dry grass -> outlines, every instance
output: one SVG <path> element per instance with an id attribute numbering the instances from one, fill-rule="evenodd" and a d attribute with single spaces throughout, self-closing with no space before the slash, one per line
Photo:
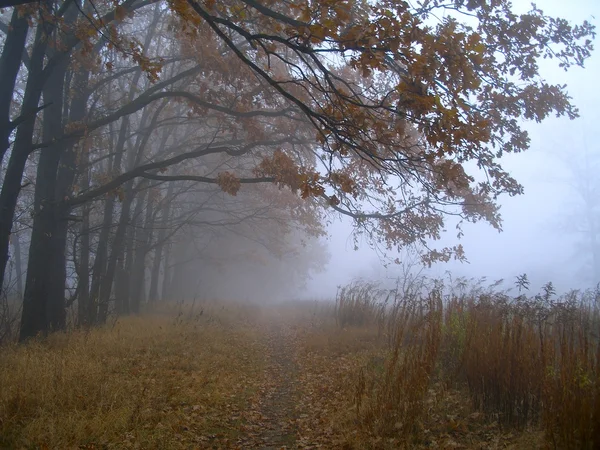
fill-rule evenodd
<path id="1" fill-rule="evenodd" d="M 546 442 L 550 447 L 564 449 L 600 449 L 600 342 L 598 334 L 600 327 L 599 304 L 589 302 L 573 294 L 553 302 L 547 293 L 530 298 L 522 296 L 510 302 L 503 296 L 471 299 L 463 311 L 466 339 L 462 354 L 460 371 L 467 382 L 470 394 L 476 407 L 505 424 L 516 428 L 541 427 L 545 432 Z"/>
<path id="2" fill-rule="evenodd" d="M 393 326 L 389 327 L 392 331 L 393 341 L 385 365 L 384 373 L 379 383 L 373 383 L 370 393 L 362 379 L 366 379 L 364 373 L 357 387 L 356 401 L 357 411 L 361 416 L 361 398 L 368 395 L 372 400 L 362 412 L 362 419 L 372 434 L 383 437 L 404 436 L 416 436 L 425 408 L 425 403 L 436 365 L 442 330 L 442 304 L 439 292 L 433 291 L 428 298 L 417 301 L 409 301 L 394 311 L 392 318 Z"/>
<path id="3" fill-rule="evenodd" d="M 266 311 L 251 306 L 216 304 L 177 305 L 144 317 L 123 319 L 107 328 L 53 335 L 47 339 L 0 349 L 0 448 L 261 448 L 266 429 L 276 435 L 282 422 L 298 434 L 289 440 L 298 448 L 393 449 L 411 448 L 534 449 L 600 449 L 600 295 L 553 298 L 550 289 L 538 296 L 511 298 L 505 293 L 477 292 L 443 295 L 443 286 L 435 285 L 429 294 L 383 291 L 372 285 L 361 288 L 355 284 L 335 303 L 296 303 Z M 270 322 L 279 320 L 286 333 L 285 366 L 274 335 L 269 339 Z M 291 409 L 276 408 L 286 397 Z M 359 295 L 367 293 L 367 301 L 361 303 Z"/>
<path id="4" fill-rule="evenodd" d="M 336 296 L 335 307 L 335 316 L 337 323 L 340 327 L 369 325 L 376 323 L 381 324 L 384 317 L 389 296 L 387 292 L 379 287 L 376 283 L 361 281 L 356 281 L 339 289 Z"/>
<path id="5" fill-rule="evenodd" d="M 299 369 L 299 384 L 298 389 L 302 392 L 300 396 L 298 429 L 299 433 L 298 441 L 311 445 L 321 444 L 323 448 L 361 448 L 366 441 L 357 425 L 357 415 L 355 403 L 356 387 L 361 369 L 367 367 L 374 372 L 383 373 L 387 345 L 379 337 L 377 327 L 351 327 L 341 330 L 334 322 L 324 320 L 318 328 L 308 326 L 299 328 L 297 335 L 298 339 L 297 364 Z"/>
<path id="6" fill-rule="evenodd" d="M 600 449 L 600 309 L 596 306 L 582 306 L 567 312 L 567 317 L 559 317 L 553 327 L 552 332 L 544 335 L 545 345 L 546 374 L 543 389 L 543 423 L 547 433 L 548 440 L 554 448 L 569 449 Z"/>
<path id="7" fill-rule="evenodd" d="M 332 448 L 438 448 L 591 449 L 600 448 L 600 311 L 597 294 L 574 294 L 556 299 L 550 286 L 539 296 L 510 298 L 506 293 L 474 291 L 460 295 L 445 295 L 439 286 L 427 296 L 411 295 L 403 297 L 397 293 L 385 310 L 384 334 L 373 308 L 363 308 L 366 317 L 349 321 L 340 329 L 339 316 L 356 317 L 359 300 L 354 297 L 346 314 L 339 300 L 334 315 L 337 321 L 322 319 L 300 333 L 299 363 L 302 373 L 303 391 L 309 393 L 304 403 L 313 408 L 300 427 L 305 442 L 316 441 Z M 350 289 L 355 293 L 374 288 L 364 286 L 362 291 L 353 284 Z M 369 294 L 366 304 L 375 304 Z"/>
<path id="8" fill-rule="evenodd" d="M 475 406 L 489 415 L 497 415 L 499 420 L 507 424 L 522 428 L 538 422 L 541 405 L 541 397 L 544 380 L 545 360 L 539 349 L 540 343 L 537 330 L 529 324 L 524 316 L 510 311 L 507 306 L 498 304 L 484 298 L 466 308 L 470 318 L 466 322 L 465 333 L 467 337 L 463 349 L 461 369 L 466 380 Z"/>
<path id="9" fill-rule="evenodd" d="M 213 443 L 226 446 L 238 435 L 239 412 L 256 390 L 263 366 L 261 335 L 253 319 L 259 314 L 253 310 L 233 305 L 201 305 L 195 311 L 179 309 L 168 314 L 123 318 L 111 327 L 53 335 L 46 340 L 32 341 L 25 345 L 1 348 L 0 357 L 0 447 L 5 448 L 96 448 L 177 448 L 206 447 Z"/>

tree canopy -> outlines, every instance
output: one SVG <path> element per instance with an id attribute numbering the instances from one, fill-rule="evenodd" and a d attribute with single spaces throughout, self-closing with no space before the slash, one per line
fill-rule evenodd
<path id="1" fill-rule="evenodd" d="M 469 221 L 484 220 L 499 228 L 500 222 L 496 200 L 499 194 L 522 194 L 522 186 L 501 168 L 498 160 L 504 153 L 525 151 L 530 143 L 520 119 L 540 121 L 552 114 L 574 118 L 578 114 L 562 85 L 549 85 L 539 72 L 539 59 L 554 58 L 560 67 L 582 66 L 592 50 L 593 26 L 587 22 L 572 27 L 566 20 L 549 17 L 534 5 L 527 14 L 515 14 L 509 1 L 427 1 L 412 3 L 401 1 L 345 1 L 287 2 L 243 0 L 232 2 L 177 0 L 169 4 L 181 19 L 184 32 L 191 36 L 206 32 L 220 41 L 246 66 L 271 87 L 270 94 L 290 104 L 314 130 L 318 168 L 299 168 L 293 157 L 281 152 L 261 162 L 258 174 L 277 177 L 277 182 L 299 190 L 303 197 L 322 197 L 336 211 L 353 217 L 361 228 L 374 231 L 389 248 L 439 238 L 445 214 L 455 214 Z M 451 252 L 460 257 L 460 247 L 429 252 L 432 259 L 446 259 Z M 486 175 L 481 182 L 464 169 L 470 160 Z M 251 110 L 255 97 L 237 103 L 238 110 Z"/>
<path id="2" fill-rule="evenodd" d="M 96 314 L 106 304 L 125 273 L 135 266 L 143 286 L 145 257 L 154 254 L 153 275 L 168 267 L 162 244 L 188 225 L 236 224 L 231 231 L 257 242 L 273 254 L 298 251 L 280 244 L 321 236 L 325 221 L 338 214 L 352 218 L 357 235 L 364 233 L 375 246 L 392 251 L 408 246 L 422 247 L 424 263 L 465 258 L 460 245 L 436 249 L 448 216 L 459 217 L 458 238 L 462 221 L 485 221 L 500 230 L 499 195 L 520 195 L 524 189 L 500 164 L 501 155 L 524 151 L 530 146 L 523 120 L 541 121 L 552 114 L 574 118 L 578 115 L 564 85 L 549 84 L 540 72 L 540 60 L 551 59 L 564 69 L 583 65 L 593 48 L 594 26 L 587 21 L 577 25 L 547 15 L 533 5 L 528 12 L 517 14 L 508 0 L 339 1 L 209 0 L 138 0 L 110 1 L 46 0 L 13 7 L 9 24 L 0 20 L 0 149 L 3 185 L 0 194 L 0 274 L 5 274 L 11 231 L 22 211 L 33 213 L 21 337 L 64 326 L 64 291 L 66 280 L 78 278 L 76 296 L 82 294 Z M 34 180 L 35 190 L 29 189 L 23 177 Z M 136 235 L 128 226 L 145 228 Z M 189 228 L 180 236 L 193 236 Z"/>

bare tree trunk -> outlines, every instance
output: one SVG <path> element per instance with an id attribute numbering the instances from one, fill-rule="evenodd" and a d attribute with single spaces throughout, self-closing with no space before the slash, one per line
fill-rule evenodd
<path id="1" fill-rule="evenodd" d="M 182 262 L 174 263 L 172 268 L 173 272 L 168 288 L 168 295 L 171 299 L 175 299 L 179 300 L 185 294 L 184 290 L 185 268 L 186 264 Z"/>
<path id="2" fill-rule="evenodd" d="M 132 225 L 127 227 L 124 248 L 122 253 L 117 258 L 117 265 L 115 271 L 115 278 L 114 287 L 116 304 L 115 305 L 115 310 L 118 315 L 129 314 L 130 311 L 129 304 L 130 272 L 132 263 L 133 253 L 133 242 L 135 238 L 135 227 Z"/>
<path id="3" fill-rule="evenodd" d="M 13 234 L 11 241 L 13 245 L 14 256 L 15 262 L 15 268 L 17 287 L 17 294 L 20 299 L 23 294 L 23 283 L 22 264 L 21 251 L 20 238 L 18 234 Z"/>
<path id="4" fill-rule="evenodd" d="M 86 204 L 82 209 L 81 238 L 79 270 L 78 276 L 79 280 L 78 311 L 78 326 L 85 326 L 89 324 L 90 314 L 90 279 L 89 275 L 90 257 L 90 206 Z M 86 148 L 82 153 L 82 163 L 84 167 L 81 185 L 82 190 L 89 188 L 90 184 L 89 169 L 87 166 L 89 162 L 89 154 Z"/>
<path id="5" fill-rule="evenodd" d="M 31 151 L 38 107 L 44 82 L 43 73 L 43 67 L 44 57 L 46 53 L 49 30 L 52 28 L 45 23 L 37 28 L 33 49 L 31 54 L 28 79 L 21 108 L 21 115 L 24 119 L 17 129 L 16 135 L 0 193 L 0 290 L 3 285 L 5 271 L 8 260 L 10 237 L 16 205 L 21 188 L 21 181 L 27 159 Z"/>
<path id="6" fill-rule="evenodd" d="M 72 74 L 67 71 L 69 60 L 64 57 L 52 70 L 44 89 L 44 101 L 50 106 L 44 111 L 43 130 L 43 137 L 46 142 L 57 141 L 42 152 L 38 165 L 34 203 L 35 212 L 33 225 L 23 306 L 20 339 L 23 340 L 38 333 L 64 329 L 66 325 L 65 287 L 66 283 L 66 253 L 70 207 L 63 201 L 72 194 L 72 187 L 77 170 L 76 139 L 57 140 L 62 133 L 67 118 L 72 123 L 79 122 L 84 118 L 87 107 L 88 94 L 86 89 L 89 72 L 84 70 L 78 71 L 73 79 Z M 73 6 L 65 17 L 66 23 L 73 23 L 79 11 Z M 75 87 L 75 94 L 69 106 L 66 92 L 69 87 Z M 45 324 L 39 321 L 44 316 Z"/>
<path id="7" fill-rule="evenodd" d="M 109 238 L 113 221 L 115 202 L 115 196 L 109 193 L 106 197 L 104 208 L 103 221 L 98 240 L 98 244 L 92 274 L 92 280 L 90 294 L 90 315 L 89 320 L 90 324 L 101 323 L 105 320 L 107 314 L 103 311 L 100 315 L 100 301 L 102 285 L 106 273 L 108 260 Z M 129 117 L 124 117 L 121 122 L 121 126 L 114 150 L 115 155 L 109 171 L 115 175 L 120 172 L 122 159 L 125 151 L 125 144 L 127 140 L 127 135 L 129 127 Z"/>
<path id="8" fill-rule="evenodd" d="M 9 28 L 0 58 L 0 163 L 9 147 L 9 137 L 13 127 L 10 121 L 10 108 L 15 88 L 16 79 L 22 60 L 21 56 L 23 52 L 29 27 L 26 17 L 20 15 L 18 9 L 14 8 L 9 27 Z"/>
<path id="9" fill-rule="evenodd" d="M 110 229 L 113 220 L 114 208 L 114 196 L 108 196 L 105 205 L 103 224 L 100 233 L 97 252 L 93 270 L 91 290 L 90 294 L 92 319 L 92 323 L 105 323 L 108 313 L 108 304 L 117 267 L 117 254 L 108 256 Z M 112 172 L 114 176 L 118 175 L 121 169 L 122 159 L 124 155 L 129 127 L 129 117 L 123 117 L 115 150 L 115 156 L 112 166 Z M 133 78 L 128 97 L 129 102 L 133 101 L 142 73 L 140 69 Z M 155 32 L 158 21 L 157 12 L 149 33 L 147 33 L 143 48 L 147 49 Z M 119 225 L 114 237 L 112 248 L 121 247 L 122 243 L 115 245 L 117 239 L 121 240 L 124 236 L 118 236 Z M 121 216 L 125 207 L 130 208 L 131 203 L 123 201 Z M 129 183 L 124 188 L 125 192 L 129 192 L 133 184 Z"/>
<path id="10" fill-rule="evenodd" d="M 157 244 L 154 255 L 153 265 L 151 271 L 150 286 L 148 300 L 151 303 L 158 301 L 158 289 L 160 270 L 165 242 L 166 232 L 169 222 L 171 200 L 175 182 L 170 182 L 168 187 L 166 196 L 161 215 L 162 216 L 161 223 L 161 227 L 158 233 Z"/>
<path id="11" fill-rule="evenodd" d="M 131 311 L 136 314 L 140 312 L 140 307 L 144 299 L 145 293 L 145 262 L 146 256 L 149 250 L 152 233 L 152 229 L 154 225 L 153 216 L 153 198 L 149 190 L 146 206 L 146 211 L 143 230 L 139 235 L 137 243 L 131 276 Z"/>
<path id="12" fill-rule="evenodd" d="M 100 323 L 104 322 L 107 317 L 109 301 L 119 259 L 124 257 L 126 241 L 126 235 L 127 225 L 129 224 L 131 208 L 135 195 L 132 181 L 127 183 L 125 190 L 125 197 L 122 204 L 120 220 L 115 233 L 110 258 L 108 259 L 107 268 L 104 278 L 101 283 L 100 296 L 99 302 L 101 314 L 99 318 Z M 147 182 L 143 180 L 137 190 L 143 190 Z"/>
<path id="13" fill-rule="evenodd" d="M 171 286 L 170 262 L 171 250 L 171 243 L 166 243 L 165 249 L 164 266 L 164 270 L 162 287 L 161 292 L 162 290 L 161 301 L 167 301 L 168 297 Z"/>
<path id="14" fill-rule="evenodd" d="M 134 264 L 134 255 L 136 247 L 136 242 L 140 233 L 138 230 L 141 222 L 140 218 L 147 193 L 147 190 L 143 190 L 137 198 L 133 214 L 131 218 L 122 214 L 117 231 L 117 236 L 123 231 L 123 241 L 115 239 L 115 246 L 113 246 L 113 251 L 117 260 L 117 278 L 115 288 L 116 309 L 118 314 L 129 314 L 131 310 L 130 300 L 132 271 Z M 136 193 L 129 194 L 134 197 Z"/>
<path id="15" fill-rule="evenodd" d="M 65 260 L 64 251 L 60 252 L 58 241 L 64 237 L 66 241 L 66 225 L 56 205 L 55 198 L 58 167 L 65 146 L 65 142 L 57 142 L 42 152 L 38 164 L 34 202 L 34 217 L 29 254 L 25 291 L 24 295 L 20 335 L 21 341 L 41 333 L 63 329 L 66 324 L 64 301 Z M 67 71 L 67 60 L 53 70 L 44 89 L 44 101 L 50 105 L 44 112 L 43 127 L 43 140 L 49 143 L 58 137 L 63 127 L 63 101 L 65 76 Z"/>
<path id="16" fill-rule="evenodd" d="M 105 323 L 108 316 L 110 297 L 112 290 L 119 258 L 123 257 L 125 242 L 125 238 L 126 226 L 129 219 L 130 210 L 133 199 L 132 187 L 129 182 L 126 188 L 125 197 L 121 207 L 121 212 L 119 222 L 114 237 L 111 249 L 111 254 L 107 261 L 106 270 L 100 284 L 100 288 L 98 302 L 98 323 Z"/>

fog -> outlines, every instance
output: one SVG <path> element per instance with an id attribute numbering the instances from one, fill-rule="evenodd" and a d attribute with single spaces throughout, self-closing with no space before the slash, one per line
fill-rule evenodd
<path id="1" fill-rule="evenodd" d="M 372 0 L 0 0 L 0 448 L 498 448 L 600 448 L 600 53 L 592 51 L 600 23 L 600 0 Z"/>
<path id="2" fill-rule="evenodd" d="M 523 153 L 502 156 L 501 163 L 524 187 L 526 194 L 515 197 L 500 197 L 503 232 L 499 233 L 487 224 L 468 224 L 464 227 L 465 235 L 461 241 L 469 263 L 449 262 L 424 269 L 423 273 L 435 277 L 443 277 L 448 270 L 455 276 L 493 280 L 504 279 L 507 287 L 511 286 L 516 275 L 526 273 L 532 284 L 532 292 L 551 280 L 559 291 L 593 286 L 599 281 L 590 278 L 590 256 L 580 234 L 573 231 L 574 212 L 578 210 L 581 200 L 572 182 L 578 175 L 572 171 L 574 166 L 581 165 L 586 155 L 600 157 L 600 90 L 597 83 L 600 78 L 600 56 L 597 50 L 586 63 L 585 69 L 573 68 L 566 73 L 553 61 L 541 61 L 541 73 L 550 83 L 567 84 L 569 93 L 579 110 L 579 118 L 572 121 L 566 118 L 549 118 L 541 124 L 526 122 L 525 126 L 531 137 L 530 149 Z M 329 236 L 326 241 L 331 255 L 331 260 L 325 272 L 312 278 L 305 291 L 299 292 L 300 297 L 330 297 L 335 294 L 336 288 L 357 277 L 383 279 L 396 277 L 403 271 L 363 242 L 358 250 L 354 249 L 351 221 L 341 218 L 328 228 Z M 561 17 L 573 22 L 588 20 L 597 25 L 600 17 L 600 3 L 593 0 L 577 0 L 570 2 L 551 0 L 536 1 L 536 6 L 548 14 Z M 447 235 L 438 243 L 439 247 L 455 242 L 452 221 L 447 221 Z M 513 2 L 518 11 L 526 11 L 531 3 L 518 0 Z M 590 180 L 600 185 L 600 175 Z M 389 259 L 394 260 L 398 255 L 390 253 Z"/>
<path id="3" fill-rule="evenodd" d="M 405 42 L 373 47 L 372 40 L 386 39 L 372 30 L 377 24 L 385 34 L 411 26 L 400 13 L 391 27 L 393 13 L 386 9 L 379 25 L 363 2 L 356 1 L 348 12 L 334 6 L 321 9 L 295 32 L 277 22 L 281 17 L 250 7 L 259 22 L 247 21 L 245 8 L 232 14 L 226 1 L 218 4 L 232 21 L 201 16 L 176 3 L 140 2 L 128 10 L 107 2 L 89 14 L 106 14 L 118 29 L 119 42 L 113 42 L 90 27 L 88 14 L 66 4 L 78 26 L 53 29 L 50 47 L 36 21 L 29 23 L 10 9 L 0 11 L 0 40 L 7 83 L 0 87 L 3 123 L 0 127 L 0 311 L 0 319 L 11 331 L 22 315 L 20 339 L 67 326 L 67 310 L 77 324 L 103 324 L 111 314 L 135 314 L 161 300 L 212 299 L 271 302 L 293 299 L 331 299 L 339 287 L 360 277 L 387 283 L 410 270 L 435 278 L 503 279 L 509 288 L 517 275 L 527 274 L 534 291 L 551 280 L 558 291 L 595 286 L 600 280 L 600 202 L 599 94 L 600 56 L 596 53 L 580 68 L 577 56 L 561 56 L 571 67 L 566 71 L 531 50 L 535 40 L 545 52 L 566 51 L 587 57 L 591 27 L 572 28 L 563 24 L 537 28 L 536 12 L 522 20 L 496 18 L 483 7 L 481 14 L 486 26 L 477 33 L 458 33 L 454 22 L 436 14 L 459 14 L 440 6 L 431 16 L 409 6 L 415 16 L 426 16 L 420 38 L 407 33 Z M 577 24 L 600 17 L 599 2 L 544 0 L 536 5 L 547 14 Z M 530 137 L 530 149 L 518 154 L 507 153 L 525 142 L 511 120 L 520 115 L 543 117 L 551 110 L 567 116 L 571 113 L 559 87 L 565 84 L 581 117 L 571 121 L 564 117 L 523 124 Z M 537 58 L 548 89 L 531 79 Z M 335 36 L 323 37 L 327 27 L 309 22 L 340 23 Z M 40 47 L 37 62 L 43 69 L 30 71 L 28 54 Z M 461 246 L 467 259 L 423 266 L 422 260 L 436 261 L 462 255 Z M 498 192 L 519 192 L 510 176 L 522 184 L 525 194 L 513 197 Z M 529 2 L 516 2 L 515 13 L 529 12 Z M 254 33 L 258 25 L 261 32 L 250 40 L 237 21 Z M 515 34 L 524 26 L 532 35 L 521 41 Z M 500 162 L 508 175 L 495 167 L 496 152 L 504 152 Z M 301 51 L 279 34 L 291 32 Z M 500 206 L 502 233 L 497 227 L 496 201 Z M 219 27 L 238 37 L 229 42 Z M 52 48 L 64 39 L 74 45 Z M 426 45 L 448 38 L 444 45 Z M 359 47 L 346 47 L 348 38 Z M 505 44 L 498 34 L 507 32 Z"/>

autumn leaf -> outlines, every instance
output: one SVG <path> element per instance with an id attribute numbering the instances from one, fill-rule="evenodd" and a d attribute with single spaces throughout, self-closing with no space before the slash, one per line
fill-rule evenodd
<path id="1" fill-rule="evenodd" d="M 128 12 L 126 8 L 120 5 L 115 8 L 115 17 L 117 21 L 122 22 L 127 16 Z"/>
<path id="2" fill-rule="evenodd" d="M 240 188 L 241 183 L 238 177 L 228 171 L 225 171 L 218 174 L 217 178 L 217 182 L 221 189 L 225 192 L 231 195 L 236 196 Z"/>

